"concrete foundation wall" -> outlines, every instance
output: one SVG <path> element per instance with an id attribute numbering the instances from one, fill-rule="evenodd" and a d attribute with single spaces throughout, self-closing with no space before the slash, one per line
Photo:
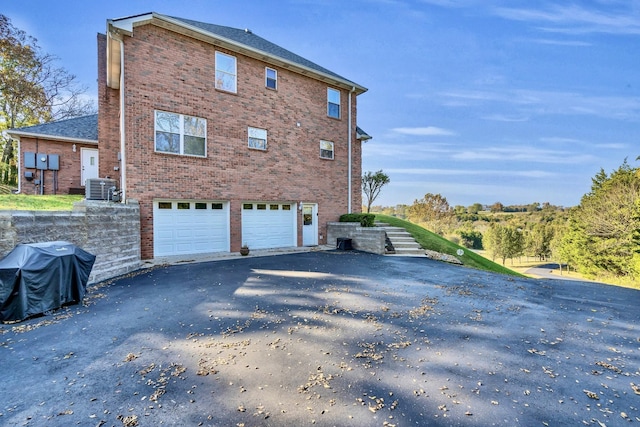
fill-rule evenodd
<path id="1" fill-rule="evenodd" d="M 97 256 L 89 280 L 90 284 L 133 271 L 140 268 L 140 211 L 137 202 L 131 201 L 125 205 L 109 202 L 87 200 L 74 204 L 73 211 L 56 212 L 36 211 L 0 211 L 0 257 L 4 257 L 19 243 L 35 243 L 57 241 L 68 241 Z"/>
<path id="2" fill-rule="evenodd" d="M 385 253 L 385 240 L 386 234 L 384 230 L 376 227 L 361 227 L 359 223 L 339 222 L 329 222 L 327 228 L 327 244 L 332 245 L 336 244 L 338 238 L 348 238 L 352 239 L 352 245 L 354 249 L 384 255 Z"/>

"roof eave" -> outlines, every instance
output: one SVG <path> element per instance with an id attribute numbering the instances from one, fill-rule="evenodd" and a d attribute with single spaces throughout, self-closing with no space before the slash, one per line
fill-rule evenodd
<path id="1" fill-rule="evenodd" d="M 13 138 L 27 137 L 32 138 L 51 140 L 63 142 L 84 144 L 93 145 L 98 145 L 98 141 L 96 140 L 81 138 L 68 137 L 57 135 L 52 135 L 36 133 L 20 131 L 16 130 L 6 130 L 6 133 Z"/>
<path id="2" fill-rule="evenodd" d="M 219 46 L 274 65 L 320 80 L 328 84 L 340 87 L 349 90 L 354 90 L 357 96 L 369 90 L 364 87 L 346 79 L 340 79 L 333 76 L 267 53 L 235 41 L 204 30 L 168 16 L 153 12 L 151 13 L 115 20 L 108 20 L 108 30 L 121 34 L 132 36 L 134 27 L 150 23 L 159 27 L 206 42 L 215 46 Z M 119 58 L 112 58 L 119 63 Z"/>

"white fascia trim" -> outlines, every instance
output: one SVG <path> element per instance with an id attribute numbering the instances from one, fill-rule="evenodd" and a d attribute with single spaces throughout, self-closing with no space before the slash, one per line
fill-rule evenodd
<path id="1" fill-rule="evenodd" d="M 62 136 L 32 133 L 20 131 L 7 131 L 7 134 L 16 139 L 18 139 L 21 137 L 27 137 L 41 139 L 51 140 L 63 142 L 74 143 L 79 143 L 93 145 L 98 145 L 98 140 L 93 140 L 80 138 L 66 137 Z"/>
<path id="2" fill-rule="evenodd" d="M 233 40 L 208 32 L 204 30 L 168 16 L 153 12 L 147 14 L 116 20 L 108 20 L 109 28 L 117 29 L 122 33 L 131 36 L 133 35 L 133 28 L 138 25 L 146 23 L 153 23 L 154 20 L 168 24 L 172 26 L 184 29 L 191 33 L 199 35 L 199 38 L 209 42 L 214 40 L 218 43 L 214 43 L 254 58 L 290 69 L 297 69 L 301 74 L 306 75 L 312 74 L 318 76 L 322 80 L 349 89 L 356 87 L 358 95 L 367 91 L 367 88 L 345 79 L 340 79 L 335 76 L 328 74 L 319 71 L 267 53 L 237 42 Z M 167 26 L 160 25 L 162 28 Z"/>

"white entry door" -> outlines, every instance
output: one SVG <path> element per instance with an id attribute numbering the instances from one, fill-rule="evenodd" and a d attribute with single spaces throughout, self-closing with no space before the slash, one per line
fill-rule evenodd
<path id="1" fill-rule="evenodd" d="M 317 204 L 303 204 L 302 208 L 303 218 L 303 246 L 314 246 L 318 244 L 318 235 L 317 212 Z"/>
<path id="2" fill-rule="evenodd" d="M 99 174 L 98 163 L 98 149 L 81 148 L 81 185 L 85 186 L 87 179 L 98 178 Z"/>

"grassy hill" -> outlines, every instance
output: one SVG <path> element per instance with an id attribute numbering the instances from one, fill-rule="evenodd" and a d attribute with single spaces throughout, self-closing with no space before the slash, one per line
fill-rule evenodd
<path id="1" fill-rule="evenodd" d="M 458 245 L 413 223 L 394 217 L 380 214 L 376 214 L 376 220 L 394 226 L 405 228 L 423 248 L 455 256 L 466 266 L 482 270 L 504 274 L 524 277 L 523 275 L 494 262 L 468 249 Z M 459 256 L 455 253 L 460 249 L 464 250 L 464 255 Z"/>

